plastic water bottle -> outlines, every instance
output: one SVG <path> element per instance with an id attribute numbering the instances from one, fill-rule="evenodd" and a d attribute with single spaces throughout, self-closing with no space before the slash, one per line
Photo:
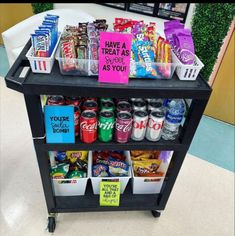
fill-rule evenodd
<path id="1" fill-rule="evenodd" d="M 166 112 L 166 116 L 163 127 L 162 132 L 162 138 L 166 140 L 172 140 L 176 139 L 177 136 L 179 131 L 179 127 L 183 118 L 185 110 L 185 104 L 183 100 L 181 99 L 171 99 L 173 100 L 168 100 L 167 104 L 166 102 L 166 107 L 167 111 Z"/>

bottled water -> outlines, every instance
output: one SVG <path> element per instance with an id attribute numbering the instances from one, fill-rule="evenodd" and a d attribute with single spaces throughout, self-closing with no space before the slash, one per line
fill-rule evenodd
<path id="1" fill-rule="evenodd" d="M 181 99 L 171 99 L 173 100 L 168 100 L 165 104 L 167 110 L 166 112 L 166 116 L 163 127 L 162 132 L 162 138 L 166 140 L 172 140 L 176 139 L 177 136 L 179 131 L 179 127 L 183 118 L 183 117 L 185 110 L 185 104 L 183 100 Z"/>

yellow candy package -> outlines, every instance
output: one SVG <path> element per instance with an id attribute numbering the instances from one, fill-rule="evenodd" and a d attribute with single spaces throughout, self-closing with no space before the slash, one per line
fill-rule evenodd
<path id="1" fill-rule="evenodd" d="M 165 174 L 162 172 L 158 171 L 158 170 L 160 166 L 162 161 L 154 159 L 155 160 L 139 161 L 133 161 L 133 167 L 135 176 L 144 177 L 161 177 Z"/>
<path id="2" fill-rule="evenodd" d="M 88 151 L 66 151 L 67 160 L 72 164 L 76 162 L 77 162 L 78 159 L 83 160 L 81 161 L 86 161 L 87 162 Z"/>

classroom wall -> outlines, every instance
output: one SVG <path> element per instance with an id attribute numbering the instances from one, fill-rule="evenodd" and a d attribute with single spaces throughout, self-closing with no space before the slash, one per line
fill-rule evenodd
<path id="1" fill-rule="evenodd" d="M 235 41 L 234 30 L 232 36 L 230 39 L 228 46 L 226 50 L 217 74 L 212 87 L 213 91 L 204 114 L 220 120 L 235 125 L 235 119 L 234 110 L 235 104 L 234 99 L 235 97 L 234 88 L 235 73 L 234 68 L 235 52 L 234 43 Z"/>
<path id="2" fill-rule="evenodd" d="M 31 3 L 25 3 L 27 4 L 20 3 L 18 4 L 0 4 L 0 44 L 3 44 L 1 33 L 23 20 L 33 15 L 32 6 L 31 8 Z"/>
<path id="3" fill-rule="evenodd" d="M 164 24 L 163 24 L 166 20 L 160 18 L 148 16 L 143 15 L 126 11 L 124 11 L 96 4 L 86 3 L 77 3 L 73 4 L 67 3 L 68 4 L 60 3 L 55 3 L 54 5 L 54 9 L 61 9 L 65 8 L 78 9 L 82 10 L 91 15 L 95 18 L 105 18 L 107 21 L 108 25 L 112 26 L 115 18 L 117 17 L 126 18 L 131 18 L 135 20 L 143 20 L 146 22 L 156 22 L 158 27 L 158 32 L 162 35 L 164 36 Z M 185 26 L 191 28 L 191 20 L 193 15 L 193 11 L 195 7 L 195 4 L 190 4 L 190 5 L 187 17 L 185 24 Z"/>

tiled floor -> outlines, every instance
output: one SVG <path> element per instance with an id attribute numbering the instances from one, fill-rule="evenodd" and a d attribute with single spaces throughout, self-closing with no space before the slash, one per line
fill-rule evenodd
<path id="1" fill-rule="evenodd" d="M 58 214 L 57 227 L 54 235 L 73 236 L 77 235 L 90 236 L 117 236 L 121 235 L 136 236 L 228 236 L 234 235 L 234 173 L 224 169 L 198 158 L 188 154 L 185 160 L 165 210 L 159 219 L 154 219 L 148 211 L 140 212 L 141 211 L 127 212 L 74 213 Z M 36 159 L 26 110 L 22 94 L 16 92 L 6 88 L 3 79 L 0 79 L 0 109 L 1 114 L 0 119 L 0 188 L 0 203 L 1 207 L 0 220 L 0 235 L 13 236 L 37 236 L 50 235 L 45 229 L 47 221 L 47 213 Z"/>
<path id="2" fill-rule="evenodd" d="M 9 68 L 9 65 L 7 57 L 6 51 L 4 47 L 0 45 L 0 76 L 4 77 L 7 73 Z"/>

